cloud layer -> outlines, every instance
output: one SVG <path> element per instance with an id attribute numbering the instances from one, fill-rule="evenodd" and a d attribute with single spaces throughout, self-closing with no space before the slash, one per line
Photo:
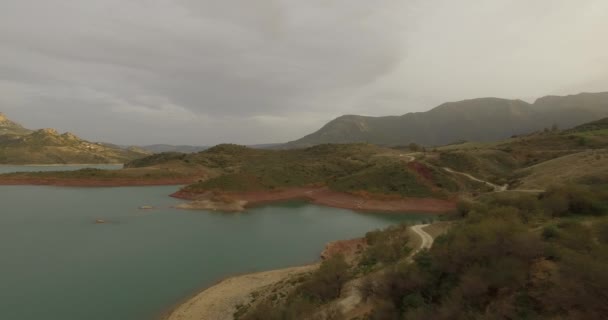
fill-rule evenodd
<path id="1" fill-rule="evenodd" d="M 297 1 L 293 0 L 49 0 L 5 0 L 0 3 L 0 110 L 30 127 L 55 127 L 73 132 L 90 139 L 132 144 L 163 143 L 213 144 L 223 142 L 254 143 L 287 141 L 313 131 L 335 116 L 347 113 L 375 115 L 397 114 L 428 109 L 443 101 L 485 96 L 533 98 L 542 95 L 608 90 L 608 42 L 604 40 L 608 25 L 608 2 L 601 0 L 578 2 L 563 0 L 516 1 L 328 0 Z"/>

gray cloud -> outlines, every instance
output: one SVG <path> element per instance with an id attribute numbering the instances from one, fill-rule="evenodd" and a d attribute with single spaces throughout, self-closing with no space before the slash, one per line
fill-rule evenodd
<path id="1" fill-rule="evenodd" d="M 89 139 L 128 143 L 177 143 L 210 144 L 222 142 L 253 143 L 286 141 L 315 130 L 331 118 L 346 113 L 381 115 L 426 110 L 441 102 L 483 96 L 520 97 L 529 99 L 542 95 L 606 90 L 608 86 L 608 44 L 602 40 L 608 27 L 608 3 L 601 0 L 578 2 L 563 0 L 516 1 L 324 0 L 297 1 L 293 0 L 80 0 L 5 0 L 0 3 L 0 110 L 31 127 L 54 127 L 75 132 Z"/>

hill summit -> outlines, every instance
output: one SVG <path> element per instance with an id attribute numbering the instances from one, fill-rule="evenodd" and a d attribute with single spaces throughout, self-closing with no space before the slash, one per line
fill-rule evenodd
<path id="1" fill-rule="evenodd" d="M 31 133 L 31 130 L 29 130 L 25 128 L 19 124 L 14 122 L 9 119 L 8 119 L 6 115 L 0 112 L 0 135 L 12 134 L 19 135 Z"/>

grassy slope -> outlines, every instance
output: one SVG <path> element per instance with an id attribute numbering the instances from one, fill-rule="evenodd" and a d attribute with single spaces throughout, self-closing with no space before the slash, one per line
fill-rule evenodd
<path id="1" fill-rule="evenodd" d="M 448 167 L 458 171 L 467 172 L 477 177 L 500 184 L 509 183 L 518 188 L 543 188 L 553 183 L 568 182 L 578 182 L 589 180 L 595 176 L 607 176 L 608 160 L 604 151 L 608 146 L 608 135 L 606 135 L 606 120 L 600 120 L 592 123 L 583 125 L 570 130 L 560 131 L 544 131 L 491 143 L 465 143 L 437 148 L 431 157 L 430 162 L 438 166 Z"/>
<path id="2" fill-rule="evenodd" d="M 522 170 L 523 177 L 517 187 L 524 189 L 537 189 L 560 183 L 565 183 L 608 184 L 608 149 L 584 151 L 550 160 L 527 168 Z"/>
<path id="3" fill-rule="evenodd" d="M 406 194 L 408 189 L 415 190 L 416 195 L 431 195 L 430 191 L 421 186 L 415 179 L 415 175 L 409 172 L 406 165 L 393 150 L 362 144 L 356 145 L 322 145 L 308 149 L 290 150 L 262 150 L 242 149 L 236 150 L 221 146 L 199 154 L 195 158 L 206 165 L 221 166 L 228 174 L 188 187 L 187 190 L 203 190 L 216 189 L 236 191 L 270 190 L 288 187 L 325 186 L 342 191 L 352 191 L 365 190 L 374 193 L 393 193 Z M 395 173 L 407 178 L 388 190 L 384 179 Z"/>

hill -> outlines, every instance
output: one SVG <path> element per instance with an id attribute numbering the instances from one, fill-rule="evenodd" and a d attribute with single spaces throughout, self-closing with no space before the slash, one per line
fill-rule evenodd
<path id="1" fill-rule="evenodd" d="M 455 144 L 437 148 L 431 154 L 429 161 L 438 166 L 448 167 L 461 171 L 471 173 L 478 177 L 500 184 L 508 183 L 512 189 L 544 189 L 556 184 L 608 184 L 608 131 L 606 127 L 608 119 L 601 120 L 587 123 L 568 130 L 545 130 L 490 143 L 468 143 Z"/>
<path id="2" fill-rule="evenodd" d="M 512 100 L 493 98 L 484 98 L 445 103 L 427 112 L 410 113 L 400 116 L 373 117 L 354 115 L 345 115 L 330 122 L 316 132 L 297 140 L 286 144 L 285 148 L 302 148 L 324 143 L 353 143 L 364 142 L 389 146 L 406 145 L 412 142 L 428 146 L 436 146 L 461 141 L 492 141 L 506 138 L 512 135 L 524 134 L 544 128 L 549 128 L 555 125 L 561 128 L 568 128 L 603 117 L 608 116 L 608 92 L 601 93 L 584 93 L 568 96 L 549 96 L 541 98 L 531 104 L 521 100 Z"/>
<path id="3" fill-rule="evenodd" d="M 141 146 L 140 148 L 147 151 L 151 153 L 176 152 L 185 153 L 194 153 L 198 152 L 203 151 L 210 147 L 204 146 L 180 145 L 158 144 L 150 145 Z"/>
<path id="4" fill-rule="evenodd" d="M 149 154 L 135 149 L 123 149 L 111 145 L 86 141 L 70 133 L 61 134 L 53 129 L 29 130 L 0 114 L 0 164 L 72 164 L 123 163 Z"/>
<path id="5" fill-rule="evenodd" d="M 244 192 L 281 190 L 288 188 L 315 187 L 326 187 L 334 191 L 347 192 L 366 192 L 372 194 L 416 197 L 433 196 L 445 196 L 445 191 L 458 189 L 457 185 L 462 183 L 458 177 L 451 177 L 441 170 L 416 161 L 413 157 L 406 157 L 398 150 L 380 147 L 368 144 L 327 144 L 304 149 L 282 150 L 270 150 L 256 149 L 235 145 L 219 145 L 196 154 L 164 153 L 133 161 L 125 165 L 126 168 L 140 168 L 163 165 L 182 166 L 198 166 L 206 168 L 208 172 L 214 172 L 209 179 L 186 187 L 183 191 L 197 193 L 212 191 Z"/>
<path id="6" fill-rule="evenodd" d="M 455 214 L 443 216 L 444 221 L 427 226 L 408 227 L 404 225 L 367 233 L 366 237 L 328 245 L 333 251 L 325 250 L 322 264 L 308 273 L 282 279 L 271 286 L 260 286 L 248 301 L 236 307 L 235 318 L 241 320 L 278 319 L 604 319 L 608 311 L 608 297 L 602 293 L 608 288 L 608 279 L 604 271 L 608 263 L 608 136 L 605 131 L 608 119 L 583 124 L 570 130 L 546 130 L 490 143 L 464 143 L 437 148 L 415 157 L 438 167 L 453 168 L 464 174 L 492 179 L 508 179 L 510 189 L 463 196 Z"/>
<path id="7" fill-rule="evenodd" d="M 182 145 L 156 144 L 150 145 L 140 146 L 141 149 L 151 153 L 177 152 L 182 153 L 195 153 L 200 152 L 206 150 L 210 148 L 210 146 L 204 146 Z M 258 144 L 256 145 L 248 145 L 248 147 L 255 149 L 279 149 L 283 144 Z"/>

